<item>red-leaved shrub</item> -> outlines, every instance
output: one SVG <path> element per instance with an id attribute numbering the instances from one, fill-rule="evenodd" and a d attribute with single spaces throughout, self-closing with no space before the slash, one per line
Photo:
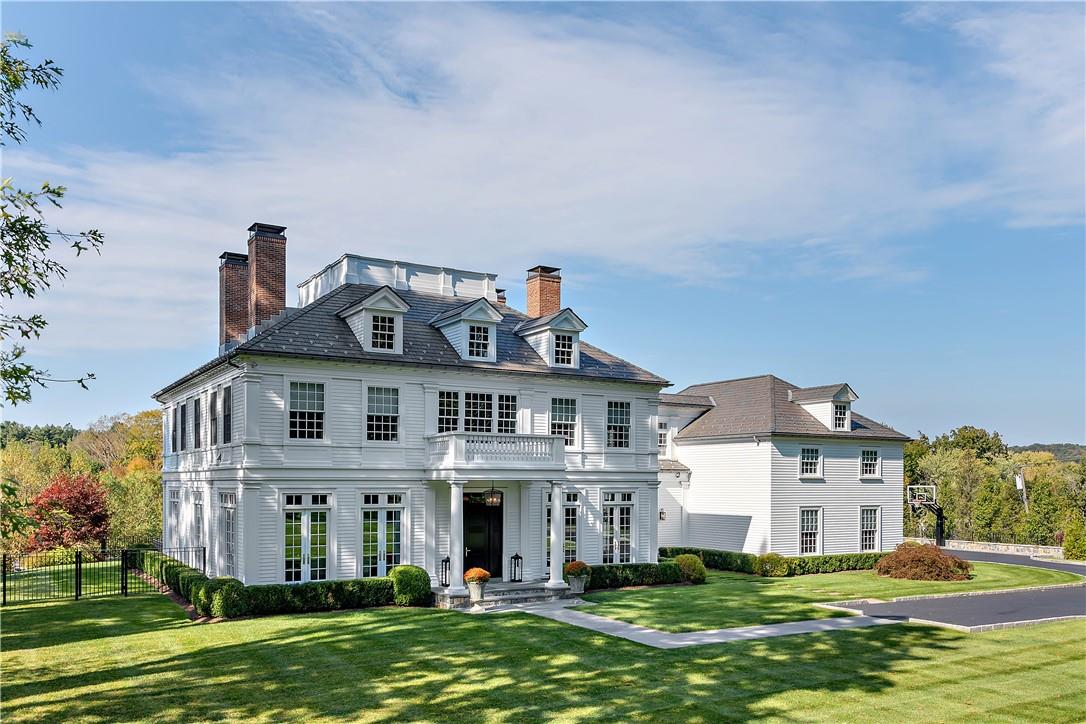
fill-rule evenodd
<path id="1" fill-rule="evenodd" d="M 895 551 L 879 560 L 875 567 L 876 572 L 880 575 L 903 579 L 947 581 L 968 580 L 972 566 L 969 562 L 945 552 L 933 544 L 916 545 L 900 544 Z"/>
<path id="2" fill-rule="evenodd" d="M 73 547 L 82 543 L 105 543 L 109 530 L 109 514 L 107 504 L 107 491 L 98 481 L 87 475 L 76 475 L 60 474 L 32 500 L 31 516 L 38 524 L 38 528 L 31 533 L 29 541 L 31 550 L 48 550 L 59 547 Z"/>

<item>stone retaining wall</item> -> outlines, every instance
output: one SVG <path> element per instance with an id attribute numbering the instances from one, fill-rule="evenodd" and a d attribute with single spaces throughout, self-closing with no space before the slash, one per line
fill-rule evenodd
<path id="1" fill-rule="evenodd" d="M 1063 559 L 1063 549 L 1058 546 L 1042 546 L 1004 543 L 968 541 L 956 540 L 946 540 L 945 548 L 950 549 L 1035 556 Z M 933 539 L 917 538 L 906 538 L 905 540 L 923 543 L 933 543 Z"/>

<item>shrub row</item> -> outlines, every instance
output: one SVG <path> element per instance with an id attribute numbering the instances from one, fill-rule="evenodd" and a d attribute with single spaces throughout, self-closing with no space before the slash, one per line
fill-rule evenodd
<path id="1" fill-rule="evenodd" d="M 680 583 L 684 581 L 682 570 L 676 563 L 668 561 L 657 563 L 636 563 L 592 565 L 589 580 L 586 587 L 589 590 L 649 585 L 656 585 Z"/>
<path id="2" fill-rule="evenodd" d="M 201 572 L 156 551 L 141 551 L 134 561 L 137 567 L 167 586 L 192 604 L 199 615 L 232 618 L 248 615 L 263 615 L 375 607 L 396 604 L 406 606 L 429 606 L 432 600 L 429 575 L 421 568 L 405 565 L 394 568 L 389 577 L 322 581 L 296 584 L 245 585 L 236 579 L 228 577 L 209 578 Z"/>
<path id="3" fill-rule="evenodd" d="M 670 558 L 692 553 L 702 560 L 707 568 L 775 577 L 873 569 L 879 560 L 889 554 L 882 552 L 838 554 L 817 556 L 787 557 L 774 553 L 759 555 L 719 550 L 677 547 L 660 548 L 659 554 L 661 558 Z"/>

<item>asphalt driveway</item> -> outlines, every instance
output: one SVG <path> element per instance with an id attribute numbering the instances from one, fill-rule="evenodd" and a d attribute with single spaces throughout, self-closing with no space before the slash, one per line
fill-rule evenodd
<path id="1" fill-rule="evenodd" d="M 1015 591 L 908 600 L 886 603 L 858 604 L 853 608 L 867 616 L 932 623 L 968 630 L 984 630 L 1047 620 L 1074 617 L 1086 617 L 1086 582 L 1078 586 L 1025 591 Z M 1069 571 L 1086 575 L 1086 568 L 1072 564 L 1034 560 L 1026 556 L 980 552 L 947 550 L 967 560 L 1023 565 Z"/>

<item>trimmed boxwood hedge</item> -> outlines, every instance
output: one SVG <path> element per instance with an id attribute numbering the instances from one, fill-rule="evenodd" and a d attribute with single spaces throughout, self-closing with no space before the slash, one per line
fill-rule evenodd
<path id="1" fill-rule="evenodd" d="M 682 572 L 678 565 L 670 561 L 657 563 L 637 563 L 592 565 L 586 589 L 591 590 L 633 586 L 656 585 L 680 583 L 684 581 Z"/>
<path id="2" fill-rule="evenodd" d="M 410 572 L 403 574 L 399 594 L 392 578 L 348 579 L 293 584 L 245 585 L 236 579 L 228 577 L 212 578 L 157 551 L 138 551 L 133 561 L 138 568 L 161 582 L 192 604 L 199 615 L 229 618 L 248 615 L 263 615 L 385 606 L 401 600 L 414 602 L 400 605 L 429 605 L 429 578 L 426 574 L 426 599 L 422 599 L 418 590 L 419 578 Z"/>
<path id="3" fill-rule="evenodd" d="M 781 573 L 781 564 L 773 566 L 776 575 L 800 575 L 874 569 L 877 562 L 890 552 L 871 552 L 795 557 L 785 557 L 788 571 Z M 762 571 L 763 558 L 753 554 L 707 549 L 676 547 L 666 547 L 659 550 L 660 558 L 671 558 L 683 554 L 695 554 L 711 569 L 765 575 Z"/>
<path id="4" fill-rule="evenodd" d="M 405 606 L 430 606 L 433 599 L 430 576 L 425 570 L 420 567 L 406 564 L 394 567 L 389 573 L 389 577 L 392 581 L 394 588 L 394 598 L 396 605 Z"/>

